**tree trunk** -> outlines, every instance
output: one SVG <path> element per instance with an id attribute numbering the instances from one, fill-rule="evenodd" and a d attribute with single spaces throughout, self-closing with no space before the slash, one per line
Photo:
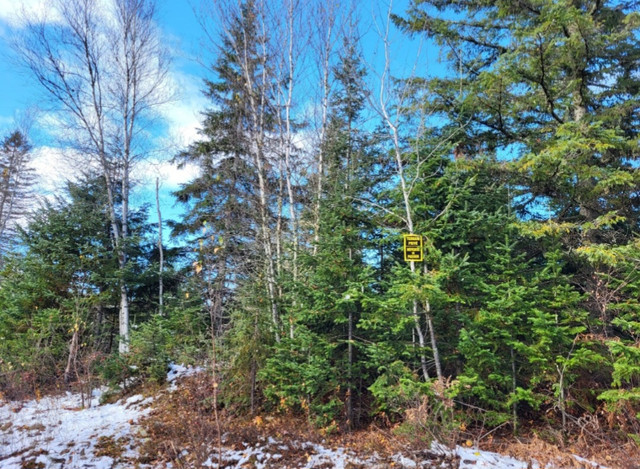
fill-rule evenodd
<path id="1" fill-rule="evenodd" d="M 69 347 L 69 354 L 67 364 L 64 373 L 64 382 L 68 384 L 71 380 L 71 371 L 76 369 L 75 364 L 77 359 L 79 336 L 79 325 L 76 320 L 73 327 L 73 333 L 71 341 Z"/>
<path id="2" fill-rule="evenodd" d="M 121 226 L 121 233 L 119 253 L 118 252 L 120 272 L 122 276 L 126 270 L 127 264 L 126 244 L 128 239 L 129 191 L 129 166 L 126 161 L 123 168 L 122 191 Z M 120 283 L 120 336 L 119 353 L 124 354 L 129 353 L 129 308 L 128 289 L 125 280 L 121 278 Z"/>
<path id="3" fill-rule="evenodd" d="M 319 242 L 320 212 L 323 192 L 324 174 L 325 170 L 324 151 L 323 146 L 327 131 L 331 87 L 330 86 L 330 75 L 331 71 L 330 56 L 333 49 L 333 43 L 332 38 L 334 25 L 336 17 L 332 2 L 326 2 L 327 9 L 322 9 L 318 14 L 321 18 L 318 34 L 321 38 L 318 47 L 318 54 L 320 58 L 319 70 L 321 71 L 321 88 L 322 92 L 321 105 L 322 112 L 321 116 L 319 142 L 319 148 L 317 152 L 317 172 L 316 191 L 313 212 L 313 255 L 316 256 Z"/>
<path id="4" fill-rule="evenodd" d="M 424 308 L 425 316 L 427 321 L 427 325 L 429 330 L 430 338 L 434 359 L 438 381 L 443 385 L 443 377 L 440 358 L 439 351 L 436 338 L 432 320 L 430 300 L 425 300 Z M 423 266 L 424 276 L 428 275 L 428 270 L 425 262 Z"/>
<path id="5" fill-rule="evenodd" d="M 156 178 L 156 201 L 158 220 L 158 240 L 159 260 L 158 283 L 159 281 L 158 290 L 158 311 L 159 315 L 163 316 L 163 276 L 164 262 L 163 241 L 162 222 L 162 218 L 159 197 L 159 178 Z"/>
<path id="6" fill-rule="evenodd" d="M 430 339 L 433 353 L 438 381 L 442 384 L 443 382 L 443 377 L 438 347 L 430 311 L 430 302 L 427 300 L 425 303 L 425 314 L 430 335 Z"/>
<path id="7" fill-rule="evenodd" d="M 275 340 L 279 343 L 281 339 L 280 328 L 281 328 L 276 291 L 276 272 L 272 247 L 269 211 L 268 189 L 266 181 L 265 159 L 265 118 L 268 96 L 267 84 L 269 80 L 267 73 L 267 50 L 265 25 L 261 24 L 262 29 L 261 58 L 261 83 L 255 83 L 251 72 L 252 68 L 248 54 L 248 45 L 253 38 L 247 38 L 247 31 L 244 31 L 244 44 L 240 44 L 242 49 L 236 51 L 240 59 L 249 106 L 250 118 L 252 122 L 251 139 L 255 146 L 253 153 L 253 158 L 258 178 L 259 212 L 262 244 L 266 269 L 267 292 L 270 304 L 271 314 Z"/>
<path id="8" fill-rule="evenodd" d="M 516 370 L 515 353 L 513 347 L 510 350 L 511 357 L 512 379 L 512 389 L 514 400 L 512 407 L 513 431 L 514 435 L 516 435 L 518 431 L 517 405 L 515 397 L 517 388 L 516 375 Z"/>

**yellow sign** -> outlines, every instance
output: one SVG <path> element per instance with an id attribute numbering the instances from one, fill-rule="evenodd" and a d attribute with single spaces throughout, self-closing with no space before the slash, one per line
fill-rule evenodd
<path id="1" fill-rule="evenodd" d="M 404 260 L 408 262 L 419 262 L 423 261 L 423 240 L 421 235 L 410 234 L 406 234 L 403 236 L 404 240 Z"/>

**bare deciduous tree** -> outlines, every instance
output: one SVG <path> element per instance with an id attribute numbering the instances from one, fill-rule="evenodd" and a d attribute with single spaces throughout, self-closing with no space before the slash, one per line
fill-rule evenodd
<path id="1" fill-rule="evenodd" d="M 61 135 L 61 141 L 81 155 L 90 157 L 102 170 L 106 183 L 113 244 L 118 257 L 120 271 L 124 274 L 127 264 L 126 246 L 129 233 L 129 197 L 131 186 L 130 175 L 135 162 L 143 156 L 148 145 L 148 139 L 144 132 L 155 108 L 167 100 L 165 85 L 168 71 L 167 51 L 161 44 L 154 23 L 156 8 L 154 0 L 114 0 L 108 3 L 109 9 L 100 9 L 105 5 L 91 0 L 55 0 L 53 6 L 60 21 L 49 23 L 43 18 L 26 20 L 26 26 L 15 43 L 19 58 L 45 91 L 64 131 Z M 126 282 L 120 279 L 119 350 L 122 354 L 128 351 L 129 327 L 129 302 Z"/>
<path id="2" fill-rule="evenodd" d="M 316 254 L 319 241 L 320 209 L 322 196 L 324 189 L 323 185 L 325 174 L 325 158 L 323 144 L 327 132 L 331 90 L 331 76 L 332 58 L 335 54 L 338 35 L 336 33 L 338 18 L 338 2 L 333 0 L 318 3 L 313 14 L 314 20 L 312 30 L 311 45 L 314 50 L 315 66 L 318 72 L 319 104 L 320 109 L 317 126 L 318 132 L 316 158 L 316 178 L 313 214 L 313 254 Z"/>

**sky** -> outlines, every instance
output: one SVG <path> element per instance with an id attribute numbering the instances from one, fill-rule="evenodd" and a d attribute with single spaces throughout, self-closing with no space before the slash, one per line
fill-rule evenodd
<path id="1" fill-rule="evenodd" d="M 176 218 L 181 212 L 181 208 L 176 205 L 171 193 L 198 173 L 193 166 L 180 171 L 168 162 L 174 154 L 196 138 L 201 114 L 209 104 L 201 91 L 202 87 L 203 68 L 197 53 L 201 35 L 199 25 L 188 0 L 158 1 L 159 11 L 157 20 L 163 43 L 169 48 L 172 59 L 169 80 L 175 97 L 160 109 L 161 118 L 165 121 L 167 132 L 158 146 L 159 150 L 138 166 L 134 175 L 137 183 L 132 194 L 132 205 L 137 206 L 154 201 L 155 179 L 159 176 L 161 183 L 161 204 L 164 218 Z M 0 81 L 2 88 L 0 103 L 0 136 L 4 137 L 19 122 L 26 120 L 31 121 L 30 139 L 33 146 L 33 165 L 37 174 L 37 191 L 42 197 L 60 193 L 66 179 L 73 171 L 52 137 L 46 133 L 48 112 L 39 105 L 43 100 L 39 88 L 28 75 L 17 66 L 10 44 L 12 36 L 20 33 L 22 26 L 19 16 L 23 8 L 27 11 L 45 12 L 47 2 L 39 0 L 0 0 Z M 150 211 L 151 222 L 155 221 L 155 206 Z"/>
<path id="2" fill-rule="evenodd" d="M 175 95 L 174 99 L 162 107 L 160 113 L 167 131 L 157 137 L 156 152 L 138 166 L 134 175 L 137 183 L 132 194 L 132 205 L 152 204 L 150 212 L 151 222 L 155 222 L 155 179 L 159 176 L 161 183 L 161 206 L 164 219 L 179 217 L 183 209 L 177 205 L 171 193 L 197 175 L 197 168 L 191 166 L 179 171 L 169 161 L 175 154 L 197 138 L 197 132 L 202 112 L 211 105 L 202 93 L 203 77 L 210 76 L 210 71 L 202 64 L 211 63 L 213 58 L 202 53 L 206 49 L 202 47 L 204 35 L 192 5 L 199 5 L 199 0 L 158 0 L 159 13 L 156 21 L 163 41 L 172 56 L 169 80 Z M 10 43 L 13 36 L 20 33 L 23 25 L 18 18 L 22 11 L 45 13 L 49 2 L 41 0 L 0 0 L 0 81 L 2 88 L 0 103 L 0 136 L 4 137 L 15 126 L 15 122 L 27 119 L 33 122 L 30 134 L 34 157 L 33 162 L 38 178 L 38 193 L 44 197 L 59 194 L 67 177 L 74 174 L 71 164 L 62 156 L 64 152 L 47 131 L 50 114 L 38 104 L 46 102 L 34 81 L 17 66 Z M 376 27 L 384 26 L 371 21 L 365 29 L 363 48 L 367 49 L 365 59 L 370 67 L 379 66 L 384 57 L 381 50 L 372 44 L 379 38 Z M 393 59 L 401 63 L 400 67 L 408 67 L 405 58 L 414 59 L 418 44 L 396 34 L 393 46 L 394 50 Z M 385 16 L 387 6 L 386 0 L 361 3 L 363 17 Z M 437 51 L 432 49 L 425 56 L 425 66 L 436 61 Z M 403 12 L 409 0 L 395 0 L 394 11 Z M 55 21 L 55 15 L 49 19 Z"/>

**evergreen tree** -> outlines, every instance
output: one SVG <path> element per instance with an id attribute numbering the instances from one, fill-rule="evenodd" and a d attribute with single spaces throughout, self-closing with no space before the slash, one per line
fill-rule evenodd
<path id="1" fill-rule="evenodd" d="M 29 203 L 31 196 L 31 187 L 34 181 L 34 170 L 29 166 L 31 155 L 31 147 L 25 135 L 19 131 L 14 131 L 3 140 L 0 149 L 0 245 L 3 251 L 9 246 L 16 233 L 16 220 L 26 216 L 29 208 Z"/>
<path id="2" fill-rule="evenodd" d="M 546 259 L 549 263 L 541 265 L 526 257 L 526 252 L 517 246 L 526 240 L 513 241 L 515 232 L 506 229 L 504 240 L 488 245 L 488 258 L 484 265 L 475 265 L 482 269 L 479 285 L 483 305 L 460 333 L 460 350 L 465 362 L 463 372 L 459 378 L 462 396 L 475 395 L 478 400 L 477 404 L 496 411 L 493 424 L 510 419 L 515 433 L 518 427 L 519 406 L 524 403 L 531 409 L 537 409 L 552 393 L 552 386 L 557 385 L 561 406 L 566 406 L 563 395 L 569 376 L 559 377 L 554 364 L 561 364 L 573 354 L 577 356 L 582 353 L 581 343 L 572 349 L 573 341 L 585 328 L 580 324 L 584 318 L 577 307 L 580 296 L 568 289 L 569 285 L 560 268 L 557 251 Z"/>
<path id="3" fill-rule="evenodd" d="M 224 350 L 229 366 L 226 383 L 237 391 L 227 397 L 255 409 L 259 395 L 257 374 L 264 361 L 267 345 L 282 338 L 281 299 L 282 289 L 278 282 L 282 263 L 279 240 L 280 219 L 283 212 L 276 199 L 277 173 L 274 162 L 277 127 L 275 115 L 279 111 L 272 100 L 275 83 L 268 63 L 267 38 L 263 33 L 264 12 L 256 2 L 247 1 L 227 9 L 216 60 L 212 67 L 215 77 L 205 82 L 206 93 L 215 107 L 206 113 L 201 132 L 202 139 L 176 158 L 179 162 L 195 161 L 201 169 L 200 175 L 176 193 L 178 199 L 188 205 L 189 210 L 184 220 L 175 227 L 175 233 L 192 234 L 199 245 L 193 266 L 209 313 L 214 340 L 222 339 L 232 346 Z"/>
<path id="4" fill-rule="evenodd" d="M 472 157 L 483 148 L 512 155 L 517 207 L 522 214 L 562 225 L 566 233 L 566 243 L 574 247 L 587 243 L 626 243 L 638 227 L 638 208 L 635 193 L 639 181 L 632 162 L 637 158 L 639 66 L 637 29 L 640 25 L 634 2 L 550 1 L 538 2 L 460 2 L 422 1 L 414 3 L 407 19 L 397 21 L 410 32 L 424 32 L 448 49 L 450 63 L 456 72 L 454 76 L 430 80 L 433 109 L 447 117 L 448 126 L 469 122 L 462 132 L 459 152 Z M 455 10 L 458 15 L 435 15 L 434 11 L 447 12 Z"/>
<path id="5" fill-rule="evenodd" d="M 193 144 L 176 158 L 180 163 L 195 162 L 200 166 L 200 176 L 182 187 L 176 194 L 178 200 L 188 205 L 189 209 L 183 221 L 175 225 L 174 232 L 178 234 L 194 234 L 200 244 L 204 273 L 211 277 L 217 309 L 218 331 L 224 322 L 228 322 L 228 312 L 222 312 L 234 296 L 234 286 L 240 285 L 260 267 L 258 254 L 260 238 L 259 225 L 258 174 L 252 159 L 252 118 L 247 94 L 253 91 L 248 88 L 241 63 L 243 57 L 238 56 L 238 47 L 246 47 L 248 64 L 253 79 L 260 75 L 260 63 L 255 50 L 257 46 L 257 26 L 253 2 L 246 2 L 230 21 L 229 35 L 223 35 L 217 60 L 212 69 L 216 77 L 215 81 L 206 80 L 206 93 L 215 107 L 207 112 L 200 132 L 203 139 Z"/>
<path id="6" fill-rule="evenodd" d="M 319 425 L 329 426 L 341 413 L 347 428 L 360 424 L 362 401 L 367 385 L 364 375 L 366 366 L 361 350 L 361 342 L 357 341 L 359 323 L 367 296 L 371 294 L 373 270 L 366 262 L 367 250 L 372 248 L 371 239 L 375 226 L 371 211 L 363 207 L 361 201 L 375 191 L 378 176 L 371 141 L 361 128 L 365 98 L 363 82 L 365 73 L 354 41 L 346 38 L 339 62 L 333 71 L 337 87 L 331 99 L 331 111 L 322 150 L 325 158 L 324 190 L 320 200 L 317 242 L 313 250 L 300 255 L 300 280 L 291 287 L 292 326 L 290 336 L 276 347 L 275 356 L 269 359 L 262 374 L 268 397 L 282 399 L 295 409 L 309 411 Z M 295 373 L 284 379 L 293 368 L 306 378 L 300 382 Z M 281 387 L 274 384 L 286 379 L 289 385 Z"/>
<path id="7" fill-rule="evenodd" d="M 121 272 L 119 268 L 107 211 L 106 189 L 103 178 L 90 176 L 77 183 L 68 183 L 66 198 L 60 197 L 54 202 L 47 202 L 37 211 L 28 226 L 20 231 L 22 250 L 10 257 L 2 273 L 2 287 L 0 291 L 0 332 L 5 338 L 1 345 L 2 367 L 11 366 L 16 370 L 29 374 L 35 372 L 40 385 L 51 385 L 62 375 L 67 382 L 74 380 L 82 369 L 81 358 L 93 353 L 105 355 L 113 351 L 117 342 L 117 307 Z M 153 241 L 147 238 L 146 210 L 130 212 L 130 243 L 126 248 L 130 261 L 128 268 L 124 273 L 131 288 L 133 318 L 139 323 L 148 318 L 148 303 L 156 300 L 155 275 L 152 269 Z M 167 284 L 173 289 L 176 283 L 174 279 Z"/>
<path id="8" fill-rule="evenodd" d="M 640 78 L 639 36 L 640 18 L 634 1 L 607 1 L 545 0 L 533 2 L 425 1 L 414 1 L 406 18 L 397 18 L 397 23 L 411 33 L 424 33 L 446 49 L 452 73 L 445 77 L 427 80 L 432 94 L 429 106 L 445 119 L 443 127 L 461 129 L 457 153 L 470 158 L 484 151 L 508 159 L 502 166 L 507 170 L 515 208 L 521 217 L 521 230 L 537 240 L 538 246 L 531 248 L 539 259 L 550 242 L 560 236 L 565 265 L 564 272 L 571 275 L 570 283 L 591 317 L 583 322 L 597 340 L 591 344 L 591 353 L 581 349 L 587 362 L 603 357 L 601 344 L 613 335 L 624 340 L 630 338 L 616 326 L 625 314 L 615 304 L 633 301 L 631 291 L 618 287 L 626 281 L 620 272 L 602 259 L 615 258 L 620 250 L 633 250 L 640 222 L 637 191 L 640 181 L 635 167 L 638 156 L 638 121 Z M 560 356 L 569 357 L 573 333 L 566 329 Z M 610 386 L 602 381 L 604 374 L 597 374 L 598 386 Z"/>

